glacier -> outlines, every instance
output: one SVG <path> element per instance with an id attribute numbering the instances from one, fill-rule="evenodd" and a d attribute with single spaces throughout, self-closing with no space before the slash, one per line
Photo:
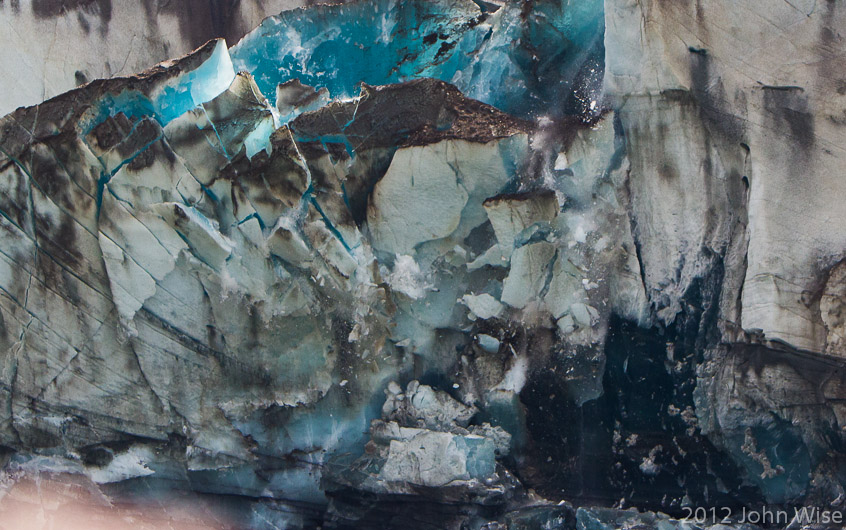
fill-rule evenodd
<path id="1" fill-rule="evenodd" d="M 193 51 L 134 75 L 97 79 L 0 119 L 0 519 L 41 528 L 75 505 L 119 525 L 203 524 L 202 528 L 745 529 L 759 528 L 738 518 L 748 511 L 819 507 L 839 513 L 846 498 L 844 344 L 846 184 L 842 182 L 846 73 L 842 68 L 844 13 L 836 1 L 792 3 L 634 0 L 434 1 L 359 0 L 284 10 L 267 18 L 235 44 L 214 38 Z"/>

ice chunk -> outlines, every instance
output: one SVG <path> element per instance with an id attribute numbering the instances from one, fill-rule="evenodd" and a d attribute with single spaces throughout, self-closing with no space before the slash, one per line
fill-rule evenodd
<path id="1" fill-rule="evenodd" d="M 109 275 L 115 306 L 124 324 L 128 326 L 135 314 L 149 297 L 155 294 L 157 284 L 150 274 L 124 253 L 122 249 L 101 232 L 99 238 L 105 264 Z"/>
<path id="2" fill-rule="evenodd" d="M 501 342 L 497 339 L 489 335 L 485 334 L 479 334 L 477 337 L 478 345 L 484 350 L 489 353 L 494 353 L 498 352 Z"/>
<path id="3" fill-rule="evenodd" d="M 494 445 L 484 437 L 474 435 L 460 436 L 442 432 L 423 431 L 407 441 L 392 440 L 385 464 L 379 473 L 378 478 L 383 481 L 432 487 L 440 487 L 456 481 L 475 479 L 482 480 L 493 474 L 495 467 Z"/>
<path id="4" fill-rule="evenodd" d="M 469 196 L 451 161 L 451 142 L 441 142 L 434 145 L 401 149 L 395 154 L 387 173 L 374 189 L 371 203 L 368 209 L 368 224 L 373 235 L 374 248 L 401 254 L 411 253 L 418 243 L 445 237 L 458 227 L 463 209 Z"/>
<path id="5" fill-rule="evenodd" d="M 470 310 L 476 317 L 483 319 L 497 318 L 504 312 L 504 306 L 495 298 L 486 292 L 479 295 L 464 295 L 461 300 Z"/>
<path id="6" fill-rule="evenodd" d="M 155 206 L 155 210 L 177 231 L 200 259 L 213 268 L 218 270 L 222 267 L 223 263 L 230 255 L 233 249 L 233 243 L 219 232 L 218 227 L 195 208 L 178 203 L 163 203 Z"/>
<path id="7" fill-rule="evenodd" d="M 485 216 L 481 203 L 485 197 L 497 193 L 513 176 L 512 162 L 519 157 L 525 137 L 519 134 L 508 138 L 481 143 L 458 140 L 447 140 L 418 147 L 401 148 L 396 152 L 386 175 L 376 184 L 368 210 L 368 221 L 375 249 L 404 254 L 411 252 L 417 244 L 450 236 L 461 224 L 464 234 L 484 222 Z"/>
<path id="8" fill-rule="evenodd" d="M 423 297 L 428 286 L 424 279 L 419 266 L 412 256 L 406 255 L 399 255 L 395 260 L 393 269 L 388 277 L 388 281 L 393 289 L 406 295 L 414 299 L 419 299 Z"/>
<path id="9" fill-rule="evenodd" d="M 557 250 L 554 245 L 544 241 L 521 246 L 513 252 L 510 271 L 503 284 L 503 290 L 501 299 L 503 303 L 516 308 L 523 308 L 532 301 L 536 300 L 543 289 L 547 284 L 550 266 Z"/>
<path id="10" fill-rule="evenodd" d="M 229 87 L 235 77 L 235 70 L 228 50 L 224 40 L 219 39 L 214 42 L 212 51 L 209 57 L 196 68 L 186 72 L 180 77 L 157 88 L 152 95 L 153 107 L 161 122 L 166 124 L 191 109 L 216 97 Z"/>
<path id="11" fill-rule="evenodd" d="M 128 449 L 116 455 L 111 455 L 111 460 L 103 467 L 88 467 L 87 473 L 95 483 L 101 484 L 118 482 L 130 479 L 147 476 L 154 474 L 154 470 L 147 465 L 156 459 L 151 449 L 144 446 L 129 447 Z"/>
<path id="12" fill-rule="evenodd" d="M 329 102 L 329 94 L 326 88 L 317 89 L 303 84 L 297 79 L 292 79 L 278 85 L 276 91 L 276 109 L 278 113 L 278 118 L 281 123 L 286 123 L 302 113 L 315 110 L 325 105 Z"/>
<path id="13" fill-rule="evenodd" d="M 267 240 L 266 244 L 270 252 L 291 263 L 300 266 L 313 260 L 311 251 L 306 243 L 298 232 L 296 228 L 294 220 L 286 216 L 282 216 L 278 221 Z"/>
<path id="14" fill-rule="evenodd" d="M 195 176 L 205 184 L 212 182 L 223 167 L 244 149 L 246 156 L 250 158 L 260 151 L 270 149 L 270 136 L 275 127 L 271 110 L 249 74 L 239 73 L 221 94 L 174 119 L 165 127 L 165 135 L 170 146 L 185 162 Z"/>
<path id="15" fill-rule="evenodd" d="M 390 420 L 397 420 L 406 425 L 420 425 L 430 429 L 449 431 L 457 426 L 466 427 L 473 416 L 478 411 L 473 407 L 467 406 L 457 401 L 444 392 L 438 391 L 427 385 L 422 385 L 415 381 L 411 381 L 407 386 L 405 393 L 397 393 L 395 387 L 393 392 L 388 392 L 388 397 L 382 409 L 383 418 Z"/>
<path id="16" fill-rule="evenodd" d="M 558 214 L 559 206 L 555 194 L 549 191 L 541 191 L 539 192 L 497 196 L 487 199 L 484 203 L 485 210 L 493 227 L 498 240 L 508 255 L 513 248 L 517 237 L 525 229 L 537 222 L 552 222 Z"/>

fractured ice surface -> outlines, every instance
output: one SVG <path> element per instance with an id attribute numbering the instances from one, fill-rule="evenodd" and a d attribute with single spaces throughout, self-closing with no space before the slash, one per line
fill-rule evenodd
<path id="1" fill-rule="evenodd" d="M 106 77 L 128 75 L 145 69 L 158 62 L 187 53 L 214 37 L 225 37 L 231 45 L 256 26 L 265 16 L 307 4 L 304 0 L 264 0 L 260 2 L 165 2 L 151 1 L 123 2 L 99 0 L 49 1 L 11 0 L 0 3 L 0 19 L 6 29 L 0 35 L 0 45 L 5 51 L 0 58 L 0 69 L 15 73 L 0 80 L 0 116 L 20 107 L 32 105 L 93 80 Z"/>
<path id="2" fill-rule="evenodd" d="M 844 276 L 842 258 L 839 113 L 825 98 L 841 91 L 807 87 L 816 77 L 800 66 L 760 83 L 745 79 L 739 50 L 765 49 L 753 31 L 731 46 L 713 36 L 738 8 L 716 0 L 696 12 L 649 2 L 363 1 L 283 12 L 268 19 L 229 51 L 221 40 L 136 76 L 98 81 L 0 119 L 0 455 L 10 478 L 38 472 L 86 476 L 96 490 L 119 499 L 169 491 L 228 501 L 220 508 L 257 528 L 615 528 L 631 526 L 684 529 L 684 506 L 837 505 L 844 498 L 843 437 Z M 773 19 L 782 33 L 793 23 L 831 29 L 833 22 L 779 5 Z M 797 35 L 808 61 L 834 57 Z M 789 200 L 793 194 L 816 206 L 810 209 Z M 801 147 L 801 164 L 785 157 Z"/>
<path id="3" fill-rule="evenodd" d="M 571 95 L 574 78 L 593 75 L 595 89 L 601 76 L 603 13 L 602 2 L 595 0 L 579 2 L 537 2 L 531 10 L 524 10 L 519 2 L 506 2 L 504 7 L 489 14 L 471 0 L 452 0 L 440 2 L 404 2 L 396 0 L 379 0 L 288 11 L 268 19 L 231 49 L 236 69 L 251 71 L 265 94 L 274 94 L 278 85 L 297 79 L 304 85 L 327 89 L 333 98 L 356 96 L 359 83 L 380 85 L 424 77 L 432 77 L 453 83 L 468 96 L 521 116 L 534 112 L 563 113 L 565 105 L 578 105 Z"/>

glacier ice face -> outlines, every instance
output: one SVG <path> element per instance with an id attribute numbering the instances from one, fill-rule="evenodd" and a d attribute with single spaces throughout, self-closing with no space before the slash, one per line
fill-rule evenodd
<path id="1" fill-rule="evenodd" d="M 292 10 L 267 19 L 231 49 L 236 69 L 252 72 L 264 94 L 274 94 L 279 86 L 296 79 L 302 84 L 327 90 L 333 98 L 355 97 L 360 83 L 382 85 L 426 77 L 440 79 L 452 83 L 468 96 L 520 116 L 529 116 L 538 113 L 562 114 L 597 102 L 601 71 L 604 18 L 602 2 L 595 0 L 580 2 L 535 2 L 530 10 L 515 2 L 506 2 L 503 7 L 490 13 L 471 0 L 453 0 L 441 2 L 403 2 L 396 0 L 380 0 L 373 2 L 320 6 L 307 10 Z M 575 78 L 592 80 L 573 91 Z"/>
<path id="2" fill-rule="evenodd" d="M 655 2 L 636 2 L 607 11 L 605 88 L 617 102 L 632 165 L 632 213 L 640 240 L 657 242 L 640 253 L 648 297 L 658 302 L 659 318 L 677 318 L 679 304 L 692 289 L 711 297 L 722 345 L 706 347 L 705 362 L 698 365 L 697 416 L 703 429 L 748 469 L 767 497 L 778 502 L 792 498 L 809 485 L 807 471 L 835 497 L 841 471 L 823 455 L 831 446 L 818 435 L 839 430 L 835 381 L 819 382 L 817 374 L 839 369 L 838 335 L 826 293 L 836 288 L 843 243 L 839 220 L 843 215 L 840 153 L 827 147 L 843 134 L 835 110 L 841 98 L 834 80 L 843 71 L 831 49 L 817 50 L 819 42 L 834 43 L 832 29 L 842 22 L 842 12 L 831 3 L 817 10 L 808 4 L 770 11 L 765 25 L 782 38 L 726 31 L 742 22 L 748 10 L 769 9 L 761 3 L 742 7 L 720 1 L 670 12 Z M 671 16 L 698 21 L 681 31 L 669 31 L 659 21 Z M 775 58 L 788 53 L 798 61 L 787 66 Z M 799 397 L 820 384 L 811 402 Z M 668 123 L 691 123 L 673 134 Z M 647 11 L 653 22 L 635 31 Z M 645 53 L 633 61 L 632 49 Z M 819 353 L 835 354 L 825 360 Z"/>
<path id="3" fill-rule="evenodd" d="M 214 38 L 226 38 L 230 46 L 260 23 L 265 16 L 305 5 L 304 0 L 265 0 L 261 2 L 162 2 L 146 0 L 135 2 L 114 2 L 110 0 L 76 0 L 72 2 L 44 0 L 11 0 L 0 3 L 0 18 L 7 29 L 0 37 L 0 45 L 6 51 L 0 58 L 0 69 L 16 73 L 0 79 L 0 114 L 4 115 L 21 106 L 33 105 L 96 79 L 131 75 L 159 62 L 187 53 Z"/>
<path id="4" fill-rule="evenodd" d="M 837 505 L 843 497 L 843 283 L 839 141 L 838 88 L 804 64 L 837 63 L 829 49 L 818 51 L 808 34 L 822 34 L 831 49 L 841 45 L 832 33 L 840 14 L 778 6 L 771 22 L 807 60 L 750 81 L 742 54 L 753 53 L 753 64 L 772 65 L 756 32 L 724 33 L 745 8 L 713 0 L 696 9 L 650 2 L 501 2 L 372 0 L 286 11 L 269 18 L 230 50 L 220 40 L 136 76 L 98 81 L 0 119 L 0 457 L 13 479 L 50 471 L 123 499 L 176 490 L 196 501 L 231 499 L 213 513 L 236 515 L 255 528 L 303 527 L 616 528 L 634 525 L 681 529 L 685 506 Z"/>

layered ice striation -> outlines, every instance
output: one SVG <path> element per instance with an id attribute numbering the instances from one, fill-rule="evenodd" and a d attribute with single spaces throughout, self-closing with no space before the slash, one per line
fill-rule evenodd
<path id="1" fill-rule="evenodd" d="M 759 32 L 744 32 L 731 47 L 715 36 L 741 7 L 716 0 L 696 9 L 647 1 L 507 2 L 365 0 L 284 12 L 269 18 L 230 50 L 219 40 L 136 76 L 97 81 L 0 119 L 0 451 L 9 484 L 61 477 L 65 499 L 94 497 L 159 506 L 180 497 L 214 515 L 215 527 L 284 528 L 694 528 L 682 518 L 690 507 L 733 510 L 842 504 L 844 496 L 843 273 L 843 234 L 822 222 L 842 220 L 838 108 L 804 67 L 751 83 L 740 50 L 762 50 Z M 794 36 L 806 63 L 834 61 L 837 38 L 822 49 L 804 40 L 807 27 L 834 28 L 842 15 L 798 12 L 789 5 L 774 8 L 774 26 Z M 813 202 L 809 224 L 800 224 L 793 195 Z M 790 146 L 801 147 L 801 165 L 785 158 Z M 705 528 L 752 528 L 732 521 Z"/>

